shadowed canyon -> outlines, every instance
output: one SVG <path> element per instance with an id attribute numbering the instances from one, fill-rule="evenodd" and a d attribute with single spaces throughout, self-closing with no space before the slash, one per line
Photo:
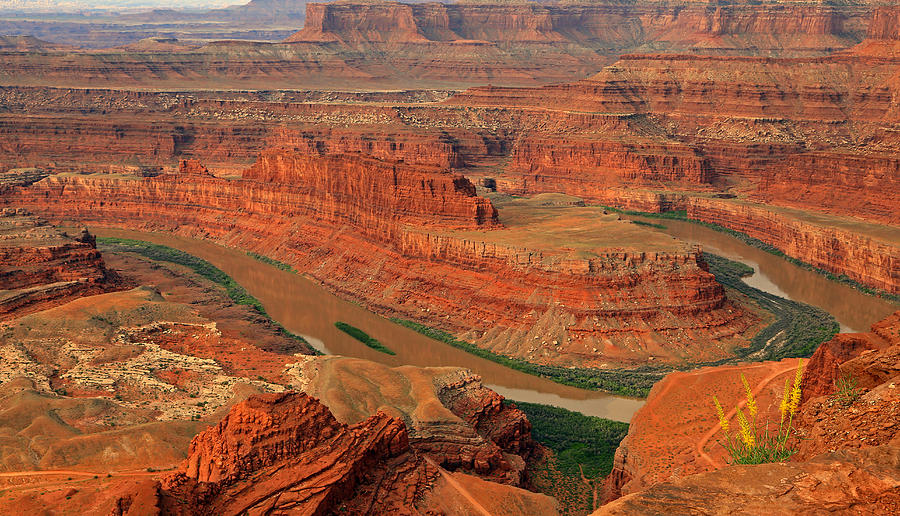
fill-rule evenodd
<path id="1" fill-rule="evenodd" d="M 215 514 L 430 514 L 434 515 L 819 513 L 890 514 L 900 511 L 900 445 L 897 392 L 900 364 L 900 7 L 880 0 L 645 0 L 454 2 L 252 0 L 248 4 L 215 9 L 65 8 L 49 11 L 0 6 L 0 511 L 11 514 L 187 515 Z"/>

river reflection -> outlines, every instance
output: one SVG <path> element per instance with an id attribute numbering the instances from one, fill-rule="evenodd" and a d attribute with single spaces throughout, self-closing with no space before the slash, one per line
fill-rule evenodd
<path id="1" fill-rule="evenodd" d="M 482 376 L 484 383 L 510 399 L 557 406 L 589 415 L 627 422 L 644 401 L 561 385 L 544 379 L 516 371 L 480 358 L 393 323 L 357 305 L 340 299 L 306 278 L 274 267 L 254 259 L 239 251 L 208 242 L 165 234 L 103 228 L 91 228 L 92 232 L 101 237 L 127 238 L 147 241 L 176 248 L 210 262 L 230 276 L 263 304 L 269 315 L 291 332 L 304 336 L 318 349 L 333 354 L 362 358 L 392 366 L 408 364 L 418 366 L 456 366 L 468 368 Z M 371 349 L 336 328 L 335 321 L 344 321 L 365 331 L 397 353 L 394 357 Z"/>
<path id="2" fill-rule="evenodd" d="M 752 266 L 755 272 L 753 276 L 744 279 L 747 284 L 764 291 L 783 297 L 818 307 L 832 314 L 840 324 L 842 332 L 867 332 L 871 326 L 897 310 L 899 306 L 882 299 L 866 295 L 852 288 L 827 279 L 822 275 L 799 267 L 782 258 L 746 244 L 724 233 L 693 223 L 683 221 L 655 219 L 651 221 L 667 227 L 658 230 L 692 243 L 701 245 L 704 250 Z M 640 217 L 627 217 L 649 221 Z"/>

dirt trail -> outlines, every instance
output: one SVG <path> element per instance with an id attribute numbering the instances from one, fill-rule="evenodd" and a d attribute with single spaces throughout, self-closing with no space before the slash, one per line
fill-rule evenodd
<path id="1" fill-rule="evenodd" d="M 432 466 L 438 469 L 438 470 L 446 481 L 454 488 L 465 498 L 466 498 L 475 510 L 485 516 L 492 516 L 492 514 L 486 509 L 458 482 L 448 473 L 442 468 L 437 465 L 433 460 L 425 456 L 425 460 Z"/>
<path id="2" fill-rule="evenodd" d="M 705 452 L 704 449 L 709 441 L 720 429 L 718 420 L 714 425 L 700 440 L 697 445 L 697 450 L 698 456 L 708 463 L 712 467 L 717 469 L 725 466 L 714 459 Z M 796 361 L 792 360 L 789 365 L 779 369 L 763 379 L 751 390 L 755 396 L 767 385 L 780 376 L 786 373 L 795 371 L 799 363 L 799 359 Z M 725 417 L 730 421 L 736 414 L 738 409 L 746 405 L 745 399 L 738 403 L 736 407 L 727 412 Z"/>

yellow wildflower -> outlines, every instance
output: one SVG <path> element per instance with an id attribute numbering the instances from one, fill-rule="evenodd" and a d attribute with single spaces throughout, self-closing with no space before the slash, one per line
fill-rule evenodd
<path id="1" fill-rule="evenodd" d="M 779 408 L 781 415 L 781 419 L 782 423 L 790 407 L 791 387 L 790 379 L 785 377 L 785 384 L 783 394 Z"/>
<path id="2" fill-rule="evenodd" d="M 801 385 L 803 370 L 803 364 L 801 359 L 796 372 L 793 385 L 791 391 L 789 410 L 790 414 L 795 415 L 799 407 L 802 395 L 801 392 Z"/>
<path id="3" fill-rule="evenodd" d="M 715 395 L 713 398 L 720 426 L 727 435 L 729 428 L 729 423 L 726 417 L 723 408 Z"/>
<path id="4" fill-rule="evenodd" d="M 755 445 L 755 436 L 752 430 L 750 423 L 744 415 L 743 411 L 739 409 L 737 413 L 738 421 L 739 421 L 741 437 L 743 441 L 748 448 L 753 448 Z"/>
<path id="5" fill-rule="evenodd" d="M 751 420 L 755 418 L 757 414 L 757 404 L 750 387 L 748 382 L 742 372 L 740 376 L 745 389 L 746 394 L 747 406 Z"/>

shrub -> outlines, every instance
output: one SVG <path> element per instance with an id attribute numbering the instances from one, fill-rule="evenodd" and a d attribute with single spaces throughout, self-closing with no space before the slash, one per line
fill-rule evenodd
<path id="1" fill-rule="evenodd" d="M 845 405 L 852 405 L 862 394 L 862 389 L 858 388 L 858 380 L 850 373 L 848 373 L 835 380 L 836 392 L 833 397 L 834 400 Z"/>
<path id="2" fill-rule="evenodd" d="M 396 353 L 385 346 L 362 330 L 346 323 L 339 321 L 334 323 L 337 328 L 347 334 L 371 348 L 390 355 L 396 355 Z"/>

